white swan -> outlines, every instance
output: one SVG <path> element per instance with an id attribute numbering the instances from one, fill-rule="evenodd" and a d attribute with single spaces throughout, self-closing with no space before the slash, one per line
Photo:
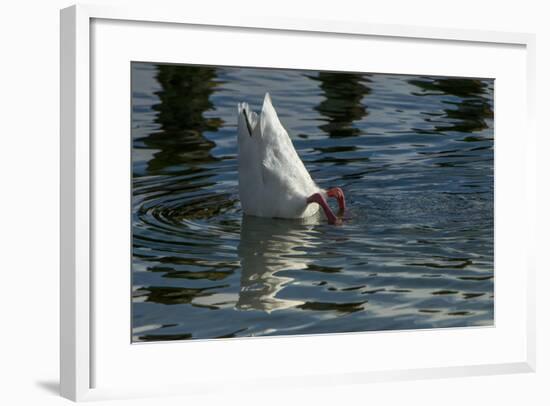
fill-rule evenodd
<path id="1" fill-rule="evenodd" d="M 326 190 L 319 188 L 313 180 L 298 155 L 287 132 L 282 125 L 272 104 L 270 96 L 266 92 L 260 116 L 250 110 L 247 103 L 240 103 L 238 107 L 239 191 L 242 208 L 245 214 L 261 217 L 280 218 L 305 218 L 315 214 L 322 208 L 330 224 L 336 224 L 341 221 L 332 211 L 326 201 L 327 196 L 337 198 L 341 213 L 345 210 L 344 194 L 340 188 L 333 188 Z"/>

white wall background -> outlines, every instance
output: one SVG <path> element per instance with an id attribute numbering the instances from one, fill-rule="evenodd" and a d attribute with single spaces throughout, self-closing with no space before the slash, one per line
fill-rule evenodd
<path id="1" fill-rule="evenodd" d="M 3 1 L 0 11 L 0 255 L 0 402 L 7 405 L 55 405 L 69 403 L 57 395 L 58 377 L 58 328 L 59 172 L 59 9 L 72 4 L 71 0 Z M 544 129 L 550 106 L 546 94 L 550 89 L 550 26 L 544 1 L 408 0 L 341 0 L 324 3 L 317 1 L 280 0 L 274 1 L 188 1 L 190 8 L 225 15 L 265 15 L 363 21 L 402 24 L 533 32 L 537 34 L 537 86 L 539 193 L 538 264 L 538 371 L 534 374 L 482 377 L 335 387 L 280 390 L 274 393 L 254 392 L 164 399 L 166 404 L 229 404 L 260 405 L 302 404 L 333 405 L 362 404 L 451 405 L 484 404 L 513 405 L 522 404 L 537 405 L 550 404 L 550 353 L 548 348 L 550 341 L 550 302 L 547 290 L 550 280 L 545 253 L 550 246 L 546 230 L 550 229 L 549 215 L 546 208 L 550 206 L 548 189 L 550 168 L 548 154 L 550 143 Z M 116 405 L 158 405 L 159 399 L 117 400 Z M 94 0 L 99 4 L 124 4 L 133 2 L 120 0 Z M 167 0 L 154 0 L 158 8 L 171 2 Z"/>

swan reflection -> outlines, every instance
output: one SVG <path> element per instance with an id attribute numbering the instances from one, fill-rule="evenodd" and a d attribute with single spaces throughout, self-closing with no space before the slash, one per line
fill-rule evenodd
<path id="1" fill-rule="evenodd" d="M 239 297 L 235 307 L 242 310 L 261 310 L 267 312 L 294 307 L 303 304 L 303 301 L 285 299 L 277 297 L 278 292 L 293 282 L 293 278 L 277 274 L 282 271 L 305 269 L 313 260 L 308 258 L 305 248 L 316 245 L 317 235 L 313 225 L 319 223 L 319 217 L 315 216 L 300 220 L 292 220 L 272 219 L 249 216 L 243 216 L 241 235 L 238 250 L 242 270 Z"/>

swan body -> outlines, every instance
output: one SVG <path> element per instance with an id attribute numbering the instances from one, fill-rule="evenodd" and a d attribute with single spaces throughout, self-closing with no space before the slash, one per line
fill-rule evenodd
<path id="1" fill-rule="evenodd" d="M 299 157 L 287 132 L 282 125 L 273 106 L 269 93 L 266 93 L 260 115 L 250 110 L 248 103 L 239 103 L 238 108 L 238 142 L 239 192 L 242 208 L 245 214 L 259 217 L 282 218 L 305 218 L 313 215 L 323 208 L 330 223 L 336 222 L 336 218 L 326 203 L 326 197 L 337 197 L 342 210 L 343 208 L 343 194 L 338 187 L 325 191 L 317 186 Z"/>

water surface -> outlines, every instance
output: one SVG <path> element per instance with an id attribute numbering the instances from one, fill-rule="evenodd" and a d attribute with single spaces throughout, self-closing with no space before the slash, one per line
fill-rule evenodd
<path id="1" fill-rule="evenodd" d="M 133 271 L 133 341 L 150 341 L 450 327 L 493 325 L 493 80 L 381 74 L 369 74 L 132 63 Z M 340 186 L 345 192 L 349 211 L 342 226 L 330 226 L 321 217 L 299 221 L 266 219 L 244 216 L 239 205 L 236 131 L 238 102 L 246 101 L 258 112 L 265 92 L 269 90 L 278 113 L 306 167 L 321 187 Z"/>

